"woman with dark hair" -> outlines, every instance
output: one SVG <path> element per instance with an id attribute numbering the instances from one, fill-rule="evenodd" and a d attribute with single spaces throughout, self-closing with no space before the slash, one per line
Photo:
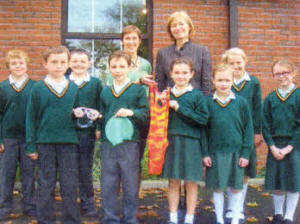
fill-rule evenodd
<path id="1" fill-rule="evenodd" d="M 211 65 L 209 52 L 207 47 L 202 46 L 196 43 L 191 42 L 191 37 L 194 32 L 194 27 L 191 19 L 188 14 L 182 11 L 178 11 L 180 12 L 175 12 L 168 17 L 167 29 L 170 36 L 174 41 L 172 45 L 162 49 L 160 49 L 157 55 L 155 75 L 155 79 L 158 85 L 160 91 L 164 90 L 167 86 L 173 87 L 174 84 L 169 75 L 170 69 L 170 65 L 171 61 L 175 58 L 183 57 L 188 58 L 192 61 L 195 69 L 195 74 L 191 82 L 193 87 L 201 90 L 205 95 L 209 95 L 211 92 Z"/>

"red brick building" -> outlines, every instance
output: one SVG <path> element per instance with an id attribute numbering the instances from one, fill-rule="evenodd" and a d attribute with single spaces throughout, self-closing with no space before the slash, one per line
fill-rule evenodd
<path id="1" fill-rule="evenodd" d="M 247 70 L 252 74 L 258 77 L 262 86 L 264 96 L 274 88 L 271 73 L 271 65 L 274 60 L 280 58 L 289 58 L 300 67 L 300 0 L 189 0 L 141 0 L 147 9 L 148 28 L 145 37 L 149 47 L 149 57 L 155 63 L 155 57 L 159 48 L 170 45 L 171 41 L 166 31 L 167 18 L 174 11 L 183 10 L 187 11 L 193 20 L 195 27 L 194 41 L 209 47 L 214 67 L 219 60 L 221 53 L 230 46 L 230 39 L 234 38 L 238 46 L 244 49 L 249 59 Z M 8 71 L 5 67 L 4 58 L 7 51 L 13 48 L 23 49 L 27 51 L 32 61 L 29 67 L 29 73 L 35 80 L 46 73 L 42 65 L 41 53 L 46 47 L 65 43 L 67 38 L 73 38 L 77 33 L 68 32 L 67 14 L 71 17 L 70 8 L 74 7 L 65 0 L 1 0 L 0 5 L 0 79 L 2 80 L 8 75 Z M 105 38 L 118 39 L 118 34 L 106 35 L 108 34 L 99 35 L 94 32 L 91 36 L 81 34 L 79 38 Z M 259 162 L 261 167 L 265 159 L 266 147 L 260 147 L 259 152 Z M 92 0 L 95 7 L 100 7 L 97 3 L 106 1 Z M 235 16 L 233 26 L 230 22 L 230 16 Z M 299 85 L 299 77 L 296 81 Z"/>

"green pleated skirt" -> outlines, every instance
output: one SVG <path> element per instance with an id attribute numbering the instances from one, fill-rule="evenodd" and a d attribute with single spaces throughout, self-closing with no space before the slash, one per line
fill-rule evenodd
<path id="1" fill-rule="evenodd" d="M 200 143 L 198 139 L 182 136 L 172 136 L 168 138 L 169 141 L 169 145 L 166 151 L 165 159 L 164 164 L 162 176 L 163 178 L 174 179 L 178 179 L 192 181 L 202 181 L 202 156 L 201 152 Z"/>
<path id="2" fill-rule="evenodd" d="M 210 155 L 212 162 L 212 166 L 206 168 L 206 187 L 209 188 L 221 190 L 225 190 L 228 186 L 234 189 L 241 190 L 243 186 L 244 168 L 239 167 L 238 163 L 240 158 L 239 153 L 211 153 Z"/>
<path id="3" fill-rule="evenodd" d="M 266 166 L 265 187 L 266 190 L 276 190 L 296 192 L 300 192 L 300 145 L 298 148 L 294 148 L 292 152 L 284 157 L 284 159 L 280 160 L 275 159 L 269 149 Z M 274 138 L 275 147 L 282 148 L 288 145 L 288 142 L 291 140 L 288 138 Z"/>
<path id="4" fill-rule="evenodd" d="M 256 149 L 257 148 L 253 147 L 249 157 L 249 164 L 246 168 L 245 166 L 245 173 L 244 175 L 249 177 L 251 178 L 255 178 L 257 173 L 257 168 L 256 164 L 257 160 L 256 153 Z"/>

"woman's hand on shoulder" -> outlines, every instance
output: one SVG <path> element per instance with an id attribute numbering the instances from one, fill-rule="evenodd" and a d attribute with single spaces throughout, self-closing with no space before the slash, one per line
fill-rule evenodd
<path id="1" fill-rule="evenodd" d="M 202 159 L 204 166 L 209 167 L 213 166 L 212 165 L 212 161 L 210 157 L 205 157 Z"/>

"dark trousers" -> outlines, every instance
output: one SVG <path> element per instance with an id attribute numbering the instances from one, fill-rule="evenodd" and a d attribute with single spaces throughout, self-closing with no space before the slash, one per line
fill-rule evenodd
<path id="1" fill-rule="evenodd" d="M 81 203 L 81 210 L 83 211 L 87 211 L 94 210 L 94 199 L 93 178 L 92 174 L 93 170 L 93 159 L 94 153 L 95 137 L 90 134 L 79 134 L 78 139 L 79 137 L 79 146 L 79 192 Z"/>
<path id="2" fill-rule="evenodd" d="M 37 207 L 37 219 L 39 224 L 55 224 L 54 199 L 55 189 L 57 178 L 57 172 L 59 172 L 60 188 L 60 192 L 62 199 L 62 224 L 80 224 L 80 217 L 79 208 L 77 202 L 78 172 L 78 150 L 77 145 L 73 144 L 37 144 L 38 160 L 37 164 L 38 166 Z"/>
<path id="3" fill-rule="evenodd" d="M 13 192 L 16 174 L 18 163 L 20 168 L 21 176 L 23 199 L 23 208 L 25 212 L 27 212 L 35 209 L 35 199 L 34 172 L 35 162 L 30 159 L 25 153 L 26 147 L 24 140 L 12 139 L 3 139 L 4 151 L 1 156 L 1 165 L 0 188 L 0 214 L 6 214 L 11 212 L 13 205 L 12 201 L 13 197 Z"/>
<path id="4" fill-rule="evenodd" d="M 101 190 L 102 204 L 104 212 L 103 224 L 117 224 L 121 223 L 120 221 L 118 196 L 120 191 L 120 184 L 122 187 L 123 196 L 122 203 L 122 210 L 123 218 L 122 223 L 127 224 L 137 224 L 138 222 L 136 217 L 138 204 L 138 187 L 139 165 L 139 157 L 140 145 L 135 142 L 126 142 L 116 146 L 112 146 L 109 142 L 103 142 L 101 145 Z"/>

